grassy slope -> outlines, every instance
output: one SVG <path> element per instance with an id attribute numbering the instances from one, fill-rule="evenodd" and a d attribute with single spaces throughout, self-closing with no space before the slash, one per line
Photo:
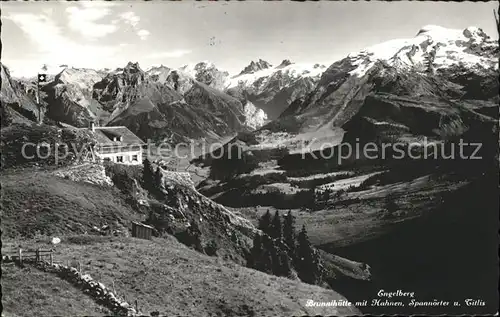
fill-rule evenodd
<path id="1" fill-rule="evenodd" d="M 50 175 L 46 172 L 29 170 L 4 173 L 0 178 L 2 186 L 2 222 L 4 250 L 15 249 L 19 244 L 24 248 L 39 246 L 45 248 L 50 246 L 51 235 L 57 234 L 63 241 L 57 248 L 55 261 L 75 263 L 81 261 L 84 271 L 110 287 L 114 286 L 118 294 L 132 304 L 137 300 L 141 311 L 147 314 L 155 310 L 167 315 L 177 314 L 198 316 L 217 315 L 266 316 L 316 314 L 331 315 L 356 313 L 356 309 L 332 308 L 312 308 L 304 307 L 306 300 L 325 301 L 344 298 L 333 291 L 291 280 L 272 276 L 212 257 L 206 256 L 186 247 L 171 237 L 150 241 L 121 237 L 103 237 L 91 235 L 68 236 L 107 223 L 114 225 L 116 221 L 123 226 L 139 216 L 127 204 L 118 190 L 112 188 L 76 182 Z M 40 303 L 33 302 L 52 312 L 58 309 L 43 289 L 47 283 L 33 279 L 33 287 L 19 293 L 11 289 L 4 289 L 4 300 L 13 303 L 22 298 L 39 298 Z M 72 313 L 70 304 L 76 307 L 69 295 L 59 315 L 67 315 Z M 13 309 L 9 312 L 15 315 L 23 314 Z M 30 235 L 36 235 L 36 239 L 30 239 Z M 71 292 L 69 284 L 65 291 Z M 97 315 L 94 311 L 87 315 Z"/>
<path id="2" fill-rule="evenodd" d="M 110 315 L 110 311 L 94 302 L 91 298 L 85 295 L 69 283 L 52 275 L 30 267 L 20 268 L 11 264 L 2 264 L 2 301 L 3 309 L 2 316 L 84 316 Z"/>
<path id="3" fill-rule="evenodd" d="M 140 311 L 147 314 L 153 311 L 159 311 L 161 315 L 222 316 L 275 316 L 308 315 L 350 315 L 359 313 L 355 308 L 329 307 L 317 308 L 304 306 L 307 300 L 328 301 L 344 298 L 333 291 L 291 280 L 269 275 L 201 254 L 177 242 L 174 238 L 147 240 L 117 237 L 74 236 L 67 238 L 63 237 L 55 256 L 57 261 L 70 261 L 83 259 L 83 270 L 106 285 L 111 287 L 114 283 L 117 293 L 131 303 L 137 299 Z M 33 240 L 21 243 L 26 247 L 33 247 L 38 245 Z M 5 243 L 5 248 L 14 247 L 19 241 Z"/>
<path id="4" fill-rule="evenodd" d="M 18 235 L 33 236 L 36 232 L 48 235 L 70 233 L 83 233 L 90 230 L 94 226 L 101 226 L 107 223 L 114 229 L 125 231 L 131 220 L 136 220 L 141 216 L 134 212 L 117 189 L 84 183 L 75 182 L 51 175 L 46 172 L 37 172 L 30 169 L 23 172 L 5 174 L 0 177 L 0 182 L 2 186 L 2 231 L 3 237 L 13 237 Z"/>

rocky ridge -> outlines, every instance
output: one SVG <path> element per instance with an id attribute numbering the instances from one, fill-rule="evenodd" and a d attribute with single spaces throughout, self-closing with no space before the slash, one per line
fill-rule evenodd
<path id="1" fill-rule="evenodd" d="M 293 63 L 289 60 L 284 60 L 276 68 L 261 59 L 258 63 L 253 62 L 248 66 L 238 75 L 230 78 L 226 87 L 227 93 L 239 99 L 242 103 L 251 102 L 257 107 L 263 110 L 270 119 L 275 119 L 296 99 L 302 97 L 312 91 L 321 74 L 327 68 L 318 64 L 297 64 Z"/>
<path id="2" fill-rule="evenodd" d="M 343 59 L 332 64 L 322 75 L 313 91 L 306 96 L 298 99 L 274 122 L 261 129 L 267 133 L 290 132 L 289 140 L 301 135 L 311 139 L 320 135 L 325 138 L 335 139 L 347 129 L 355 133 L 375 133 L 373 129 L 378 130 L 388 128 L 399 130 L 396 137 L 405 139 L 421 135 L 438 138 L 454 135 L 459 135 L 474 125 L 494 120 L 498 114 L 493 110 L 498 101 L 498 95 L 492 92 L 498 90 L 497 72 L 498 68 L 498 45 L 477 28 L 468 28 L 462 31 L 450 30 L 438 27 L 425 27 L 413 39 L 389 41 L 350 55 Z M 362 116 L 363 127 L 372 126 L 371 132 L 360 132 Z"/>

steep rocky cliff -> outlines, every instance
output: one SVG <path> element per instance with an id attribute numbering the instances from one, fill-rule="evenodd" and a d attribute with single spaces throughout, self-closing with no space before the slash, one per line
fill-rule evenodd
<path id="1" fill-rule="evenodd" d="M 296 99 L 301 97 L 312 91 L 322 72 L 326 69 L 325 66 L 317 64 L 310 65 L 306 64 L 295 64 L 288 60 L 283 60 L 278 66 L 274 67 L 269 63 L 260 59 L 257 63 L 253 61 L 236 76 L 229 79 L 227 85 L 227 93 L 237 98 L 243 103 L 249 101 L 259 108 L 263 110 L 270 119 L 275 119 Z"/>
<path id="2" fill-rule="evenodd" d="M 1 87 L 0 92 L 1 114 L 0 112 L 2 126 L 6 126 L 12 123 L 20 123 L 31 124 L 39 118 L 39 108 L 30 98 L 23 88 L 22 84 L 11 78 L 9 70 L 2 64 L 0 64 Z"/>

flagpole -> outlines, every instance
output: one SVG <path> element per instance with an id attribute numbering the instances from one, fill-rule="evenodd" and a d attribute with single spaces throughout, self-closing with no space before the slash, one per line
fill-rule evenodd
<path id="1" fill-rule="evenodd" d="M 40 124 L 42 120 L 40 100 L 39 91 L 40 82 L 39 84 L 40 77 L 38 73 L 37 75 L 37 79 L 36 92 L 36 100 L 39 112 L 39 116 L 38 120 Z"/>

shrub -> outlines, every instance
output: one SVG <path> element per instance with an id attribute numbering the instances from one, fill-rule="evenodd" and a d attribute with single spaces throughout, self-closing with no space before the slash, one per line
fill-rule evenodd
<path id="1" fill-rule="evenodd" d="M 204 248 L 205 253 L 210 256 L 216 256 L 217 254 L 218 247 L 216 242 L 213 240 L 211 240 Z"/>
<path id="2" fill-rule="evenodd" d="M 116 187 L 120 189 L 123 193 L 128 194 L 132 193 L 134 188 L 134 179 L 139 181 L 142 177 L 142 172 L 139 166 L 132 166 L 121 164 L 116 164 L 109 162 L 104 163 L 106 175 L 110 177 Z"/>
<path id="3" fill-rule="evenodd" d="M 153 168 L 150 161 L 146 158 L 143 162 L 142 182 L 145 189 L 152 191 L 155 187 L 155 177 L 154 173 Z"/>

